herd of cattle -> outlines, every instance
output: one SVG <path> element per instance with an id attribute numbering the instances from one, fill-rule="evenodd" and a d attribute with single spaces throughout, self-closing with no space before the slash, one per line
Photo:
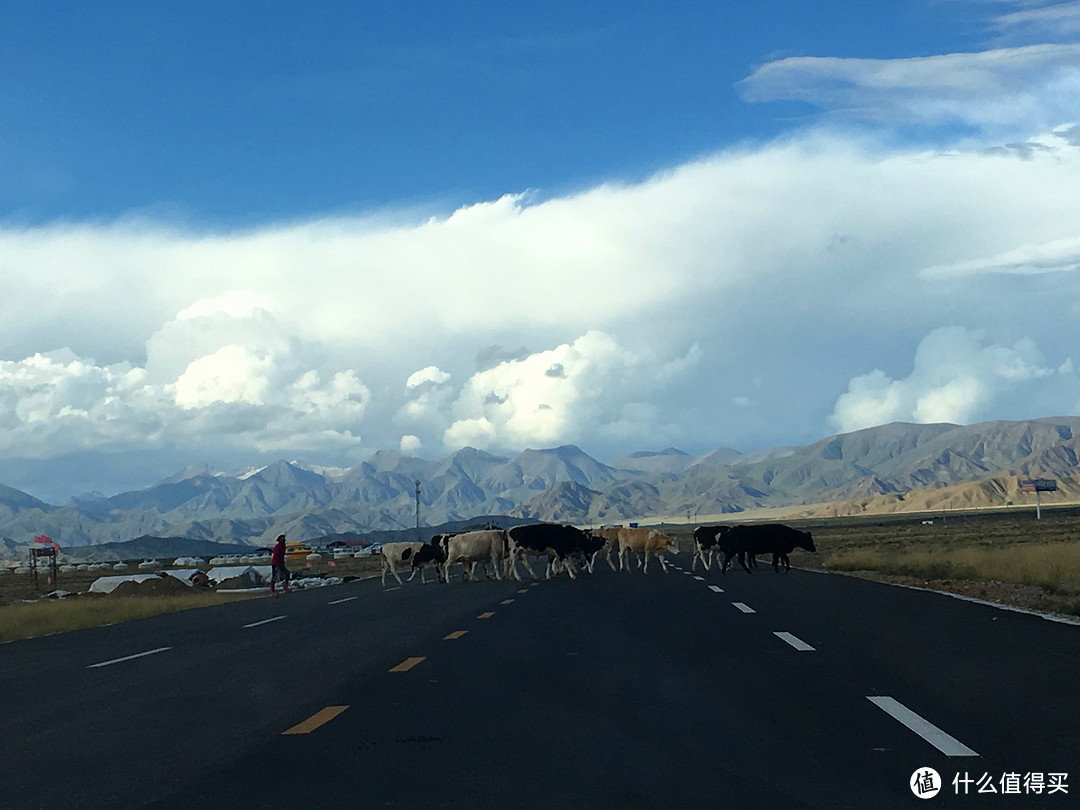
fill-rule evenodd
<path id="1" fill-rule="evenodd" d="M 656 529 L 640 528 L 606 528 L 587 530 L 560 524 L 538 523 L 503 529 L 487 529 L 456 534 L 437 534 L 428 543 L 414 542 L 385 543 L 382 547 L 382 584 L 389 572 L 403 585 L 399 571 L 411 570 L 408 582 L 419 572 L 424 583 L 426 568 L 434 567 L 438 580 L 449 583 L 452 566 L 459 562 L 463 565 L 465 578 L 477 582 L 476 565 L 482 565 L 488 578 L 521 580 L 517 565 L 520 561 L 533 578 L 538 577 L 529 562 L 529 557 L 546 558 L 546 578 L 564 571 L 574 579 L 580 567 L 592 574 L 597 557 L 602 553 L 612 570 L 630 571 L 629 554 L 644 555 L 637 565 L 647 571 L 649 556 L 656 556 L 665 574 L 668 570 L 664 553 L 680 553 L 674 539 Z M 790 569 L 789 554 L 796 548 L 816 550 L 810 533 L 779 524 L 729 526 L 699 526 L 694 530 L 692 571 L 700 559 L 705 569 L 709 569 L 717 554 L 724 553 L 719 569 L 725 573 L 734 558 L 749 573 L 758 555 L 771 554 L 775 571 Z M 612 561 L 612 553 L 618 556 L 618 569 Z"/>

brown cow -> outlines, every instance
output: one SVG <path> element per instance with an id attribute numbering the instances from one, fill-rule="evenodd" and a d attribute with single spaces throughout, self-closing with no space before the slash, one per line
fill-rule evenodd
<path id="1" fill-rule="evenodd" d="M 673 553 L 678 553 L 678 548 L 673 538 L 654 529 L 640 528 L 620 528 L 618 532 L 620 570 L 630 570 L 626 562 L 627 555 L 631 552 L 644 553 L 643 571 L 647 571 L 647 566 L 650 553 L 655 555 L 660 561 L 663 571 L 667 573 L 667 566 L 662 555 L 669 550 Z"/>

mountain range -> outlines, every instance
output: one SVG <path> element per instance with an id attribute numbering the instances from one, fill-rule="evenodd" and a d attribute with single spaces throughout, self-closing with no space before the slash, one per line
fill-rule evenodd
<path id="1" fill-rule="evenodd" d="M 146 488 L 113 495 L 85 494 L 60 505 L 49 504 L 1 484 L 0 488 L 0 548 L 31 543 L 35 535 L 48 534 L 65 547 L 121 542 L 148 535 L 262 546 L 283 532 L 296 541 L 415 527 L 418 482 L 420 522 L 429 526 L 488 515 L 589 525 L 667 519 L 694 519 L 755 509 L 889 496 L 1003 476 L 1065 477 L 1080 472 L 1080 417 L 1058 417 L 966 425 L 896 423 L 828 437 L 807 446 L 771 448 L 747 455 L 725 447 L 697 457 L 672 448 L 631 454 L 605 465 L 573 445 L 500 456 L 467 447 L 434 462 L 384 450 L 353 468 L 326 468 L 285 460 L 241 473 L 217 473 L 204 465 L 190 468 Z"/>

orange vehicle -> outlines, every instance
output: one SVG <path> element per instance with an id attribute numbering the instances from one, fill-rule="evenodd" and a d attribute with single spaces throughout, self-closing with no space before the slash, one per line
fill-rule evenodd
<path id="1" fill-rule="evenodd" d="M 301 542 L 286 542 L 286 557 L 293 559 L 301 559 L 305 558 L 310 554 L 314 552 L 313 548 L 306 544 Z"/>

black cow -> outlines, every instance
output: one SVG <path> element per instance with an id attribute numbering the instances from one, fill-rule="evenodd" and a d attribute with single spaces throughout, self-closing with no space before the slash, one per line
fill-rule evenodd
<path id="1" fill-rule="evenodd" d="M 816 551 L 810 532 L 797 530 L 782 524 L 766 524 L 762 525 L 739 525 L 733 527 L 718 539 L 718 547 L 725 555 L 720 571 L 726 572 L 732 557 L 738 557 L 739 562 L 747 573 L 751 573 L 745 559 L 746 555 L 773 554 L 774 571 L 779 572 L 780 563 L 784 564 L 785 571 L 790 569 L 789 555 L 794 548 L 801 548 L 812 552 Z"/>
<path id="2" fill-rule="evenodd" d="M 702 561 L 705 570 L 709 570 L 718 547 L 718 536 L 727 532 L 730 527 L 721 525 L 706 525 L 697 527 L 693 533 L 693 556 L 691 570 L 695 570 L 698 559 Z"/>
<path id="3" fill-rule="evenodd" d="M 550 577 L 556 563 L 563 565 L 571 578 L 576 578 L 576 570 L 571 557 L 578 552 L 594 557 L 602 546 L 602 542 L 595 539 L 590 533 L 569 525 L 540 523 L 516 526 L 507 530 L 508 547 L 507 576 L 521 580 L 515 564 L 520 558 L 529 574 L 537 578 L 525 556 L 544 556 L 549 559 L 546 577 Z"/>
<path id="4" fill-rule="evenodd" d="M 572 553 L 573 559 L 580 561 L 582 565 L 590 574 L 594 572 L 595 559 L 604 548 L 607 542 L 603 537 L 595 536 L 590 530 L 584 530 L 578 544 Z"/>
<path id="5" fill-rule="evenodd" d="M 422 584 L 424 580 L 423 569 L 430 566 L 435 566 L 438 581 L 445 581 L 442 567 L 447 558 L 446 541 L 451 535 L 445 534 L 439 534 L 432 537 L 430 541 L 419 548 L 412 556 L 413 576 L 417 569 L 421 570 Z"/>

